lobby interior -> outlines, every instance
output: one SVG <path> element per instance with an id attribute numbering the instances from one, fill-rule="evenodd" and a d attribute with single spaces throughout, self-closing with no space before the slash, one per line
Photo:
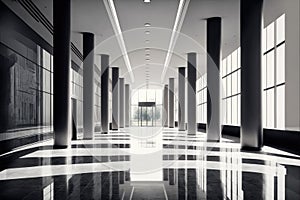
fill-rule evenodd
<path id="1" fill-rule="evenodd" d="M 298 0 L 96 0 L 0 0 L 0 195 L 0 199 L 42 199 L 46 200 L 71 199 L 179 199 L 228 199 L 232 200 L 251 199 L 300 199 L 300 4 Z"/>

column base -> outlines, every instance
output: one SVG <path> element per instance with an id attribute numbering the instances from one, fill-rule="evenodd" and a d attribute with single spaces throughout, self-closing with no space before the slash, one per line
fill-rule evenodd
<path id="1" fill-rule="evenodd" d="M 262 147 L 249 147 L 247 146 L 243 147 L 242 145 L 241 150 L 242 151 L 257 151 L 257 152 L 261 151 Z"/>
<path id="2" fill-rule="evenodd" d="M 68 145 L 53 145 L 53 149 L 64 149 L 68 148 Z"/>

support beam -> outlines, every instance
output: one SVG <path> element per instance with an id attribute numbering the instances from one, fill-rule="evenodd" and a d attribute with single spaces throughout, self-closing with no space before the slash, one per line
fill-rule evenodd
<path id="1" fill-rule="evenodd" d="M 120 128 L 124 128 L 125 126 L 125 87 L 124 78 L 120 78 L 119 81 L 119 106 L 120 112 L 119 110 L 120 116 L 119 118 L 120 122 Z"/>
<path id="2" fill-rule="evenodd" d="M 186 68 L 184 67 L 179 67 L 178 70 L 178 127 L 179 131 L 185 131 L 186 128 L 185 123 L 185 86 L 186 88 L 185 81 L 185 72 Z"/>
<path id="3" fill-rule="evenodd" d="M 195 53 L 188 53 L 188 77 L 188 83 L 187 87 L 188 97 L 187 95 L 188 103 L 188 124 L 187 122 L 188 135 L 195 135 L 196 133 L 197 128 L 196 123 L 196 85 L 197 69 L 196 60 L 197 54 Z"/>
<path id="4" fill-rule="evenodd" d="M 107 134 L 109 129 L 108 123 L 109 123 L 109 80 L 109 56 L 107 55 L 101 55 L 101 120 L 102 134 Z"/>
<path id="5" fill-rule="evenodd" d="M 129 84 L 125 84 L 125 127 L 130 127 L 130 86 Z"/>
<path id="6" fill-rule="evenodd" d="M 117 67 L 113 67 L 112 70 L 112 130 L 118 130 L 119 126 L 119 68 Z"/>
<path id="7" fill-rule="evenodd" d="M 67 148 L 71 141 L 71 134 L 72 130 L 71 121 L 71 96 L 70 83 L 71 59 L 70 55 L 71 39 L 71 0 L 62 1 L 58 0 L 53 0 L 53 24 L 54 28 L 53 39 L 54 50 L 53 48 L 54 62 L 54 72 L 53 81 L 54 91 L 55 95 L 53 96 L 54 104 L 53 112 L 54 124 L 53 122 L 54 130 L 54 146 L 58 148 Z"/>
<path id="8" fill-rule="evenodd" d="M 94 34 L 85 32 L 84 34 L 83 32 L 83 60 L 84 58 L 83 65 L 83 131 L 84 129 L 83 138 L 86 139 L 93 139 L 94 133 L 94 93 L 95 95 L 94 88 Z"/>
<path id="9" fill-rule="evenodd" d="M 174 103 L 175 105 L 174 93 L 175 89 L 174 84 L 174 78 L 169 78 L 169 128 L 174 128 L 175 126 L 174 113 L 175 115 Z"/>
<path id="10" fill-rule="evenodd" d="M 262 103 L 261 66 L 261 61 L 262 55 L 261 48 L 262 36 L 263 6 L 263 0 L 241 0 L 241 26 L 240 24 L 241 30 L 241 85 L 241 141 L 242 149 L 260 150 L 263 145 L 262 124 Z"/>
<path id="11" fill-rule="evenodd" d="M 163 91 L 163 125 L 164 127 L 168 127 L 168 85 L 165 85 Z"/>
<path id="12" fill-rule="evenodd" d="M 220 90 L 220 72 L 221 50 L 221 17 L 215 17 L 207 19 L 207 89 L 207 132 L 207 141 L 220 141 L 221 135 L 221 120 L 220 113 L 221 115 L 220 108 L 221 103 Z"/>

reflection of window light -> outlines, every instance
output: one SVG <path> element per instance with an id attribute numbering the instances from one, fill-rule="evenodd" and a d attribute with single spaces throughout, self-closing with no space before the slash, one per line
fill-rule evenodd
<path id="1" fill-rule="evenodd" d="M 53 200 L 54 198 L 54 190 L 53 186 L 54 186 L 53 182 L 47 186 L 43 189 L 43 199 L 46 200 Z"/>

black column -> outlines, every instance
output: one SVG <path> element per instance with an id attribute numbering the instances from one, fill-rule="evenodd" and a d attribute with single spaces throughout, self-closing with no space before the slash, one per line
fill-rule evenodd
<path id="1" fill-rule="evenodd" d="M 262 99 L 261 72 L 261 62 L 262 54 L 261 50 L 262 20 L 263 0 L 241 0 L 241 46 L 241 144 L 243 149 L 249 149 L 260 150 L 263 144 L 262 131 L 262 107 L 261 103 Z"/>
<path id="2" fill-rule="evenodd" d="M 164 127 L 168 127 L 168 85 L 165 85 L 163 91 L 163 125 Z"/>
<path id="3" fill-rule="evenodd" d="M 175 82 L 174 78 L 169 78 L 169 128 L 174 128 L 175 126 L 175 122 L 174 117 L 175 111 L 174 106 L 175 102 L 174 95 L 175 88 L 173 87 L 175 86 L 174 83 Z"/>
<path id="4" fill-rule="evenodd" d="M 119 68 L 117 67 L 113 67 L 112 70 L 112 130 L 118 130 L 119 126 Z"/>
<path id="5" fill-rule="evenodd" d="M 124 128 L 125 126 L 125 82 L 124 78 L 119 78 L 119 122 L 120 128 Z"/>
<path id="6" fill-rule="evenodd" d="M 185 86 L 185 67 L 179 67 L 178 70 L 178 127 L 179 131 L 184 131 L 185 129 Z"/>
<path id="7" fill-rule="evenodd" d="M 207 88 L 208 86 L 207 95 L 207 141 L 220 141 L 221 135 L 221 128 L 220 105 L 221 101 L 220 96 L 220 77 L 221 43 L 221 17 L 215 17 L 207 19 Z"/>
<path id="8" fill-rule="evenodd" d="M 195 53 L 188 53 L 188 77 L 188 83 L 187 87 L 188 97 L 187 95 L 188 103 L 188 122 L 187 127 L 189 136 L 190 135 L 195 135 L 196 133 L 196 87 L 197 68 L 196 61 L 197 54 Z"/>
<path id="9" fill-rule="evenodd" d="M 125 127 L 129 127 L 130 125 L 130 86 L 129 84 L 125 84 Z"/>
<path id="10" fill-rule="evenodd" d="M 71 140 L 71 102 L 70 79 L 70 62 L 71 64 L 70 52 L 71 40 L 70 42 L 71 34 L 71 0 L 62 1 L 58 0 L 53 0 L 53 24 L 54 28 L 53 39 L 53 43 L 54 47 L 53 51 L 54 59 L 53 78 L 54 94 L 53 98 L 54 102 L 53 114 L 54 122 L 54 145 L 57 147 L 67 147 Z"/>
<path id="11" fill-rule="evenodd" d="M 94 133 L 94 79 L 94 34 L 85 32 L 84 34 L 83 32 L 83 57 L 84 61 L 83 62 L 83 126 L 84 134 L 83 132 L 84 139 L 93 139 Z"/>
<path id="12" fill-rule="evenodd" d="M 107 55 L 101 55 L 101 121 L 102 133 L 104 133 L 104 134 L 108 133 L 108 122 L 109 116 L 108 118 L 109 112 L 109 56 Z"/>

